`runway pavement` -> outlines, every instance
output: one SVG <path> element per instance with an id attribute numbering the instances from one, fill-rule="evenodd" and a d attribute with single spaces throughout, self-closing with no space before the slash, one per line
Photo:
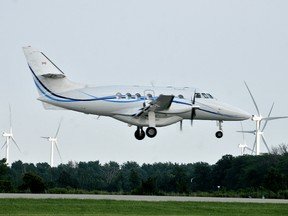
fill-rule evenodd
<path id="1" fill-rule="evenodd" d="M 232 203 L 230 202 L 245 203 L 279 203 L 288 204 L 288 200 L 278 199 L 265 199 L 243 198 L 229 198 L 207 197 L 199 197 L 177 196 L 156 196 L 122 195 L 96 195 L 74 194 L 24 194 L 0 193 L 0 199 L 14 199 L 18 198 L 31 199 L 83 199 L 106 200 L 118 200 L 141 201 L 170 201 L 187 202 L 191 201 L 192 202 L 227 202 Z"/>

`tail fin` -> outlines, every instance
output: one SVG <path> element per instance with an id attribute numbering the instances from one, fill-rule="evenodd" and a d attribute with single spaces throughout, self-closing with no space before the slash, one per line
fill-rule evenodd
<path id="1" fill-rule="evenodd" d="M 38 51 L 33 48 L 29 46 L 30 47 L 23 47 L 24 54 L 27 60 L 29 66 L 33 73 L 37 76 L 41 76 L 49 78 L 64 78 L 65 76 L 63 72 L 43 53 Z"/>
<path id="2" fill-rule="evenodd" d="M 40 96 L 39 100 L 42 101 L 45 109 L 55 109 L 53 107 L 51 108 L 51 103 L 53 106 L 53 101 L 58 100 L 56 99 L 63 98 L 60 93 L 67 91 L 83 87 L 83 85 L 76 83 L 72 82 L 66 78 L 65 74 L 61 70 L 43 53 L 29 46 L 30 47 L 23 47 L 23 51 L 27 61 L 29 67 L 32 73 L 34 81 L 37 87 Z"/>

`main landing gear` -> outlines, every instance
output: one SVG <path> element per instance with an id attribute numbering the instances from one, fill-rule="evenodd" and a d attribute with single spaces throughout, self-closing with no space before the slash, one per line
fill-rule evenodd
<path id="1" fill-rule="evenodd" d="M 143 129 L 143 127 L 138 126 L 136 132 L 135 130 L 135 134 L 134 134 L 136 139 L 139 140 L 143 140 L 145 137 L 145 133 Z M 155 127 L 148 127 L 146 130 L 146 134 L 149 138 L 153 138 L 157 135 L 157 131 Z"/>

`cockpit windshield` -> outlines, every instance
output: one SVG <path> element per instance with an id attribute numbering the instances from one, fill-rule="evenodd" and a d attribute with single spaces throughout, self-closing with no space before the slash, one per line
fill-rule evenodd
<path id="1" fill-rule="evenodd" d="M 211 94 L 207 93 L 196 93 L 195 96 L 197 98 L 211 99 L 215 99 L 214 98 Z"/>

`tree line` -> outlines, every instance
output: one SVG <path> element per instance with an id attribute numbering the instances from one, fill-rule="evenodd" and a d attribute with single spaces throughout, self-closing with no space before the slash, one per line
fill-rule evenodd
<path id="1" fill-rule="evenodd" d="M 31 163 L 24 163 L 20 160 L 12 163 L 11 167 L 8 167 L 4 158 L 0 162 L 0 192 L 47 193 L 108 193 L 131 194 L 157 195 L 168 194 L 198 195 L 202 193 L 218 196 L 258 196 L 262 196 L 280 198 L 288 198 L 288 156 L 287 149 L 284 145 L 274 150 L 273 153 L 256 156 L 247 155 L 241 156 L 224 155 L 213 165 L 203 162 L 183 164 L 169 163 L 139 164 L 135 162 L 127 162 L 121 165 L 112 161 L 108 163 L 102 164 L 98 161 L 80 162 L 73 162 L 71 161 L 66 164 L 61 164 L 57 167 L 52 167 L 47 163 L 38 163 L 35 165 Z"/>

